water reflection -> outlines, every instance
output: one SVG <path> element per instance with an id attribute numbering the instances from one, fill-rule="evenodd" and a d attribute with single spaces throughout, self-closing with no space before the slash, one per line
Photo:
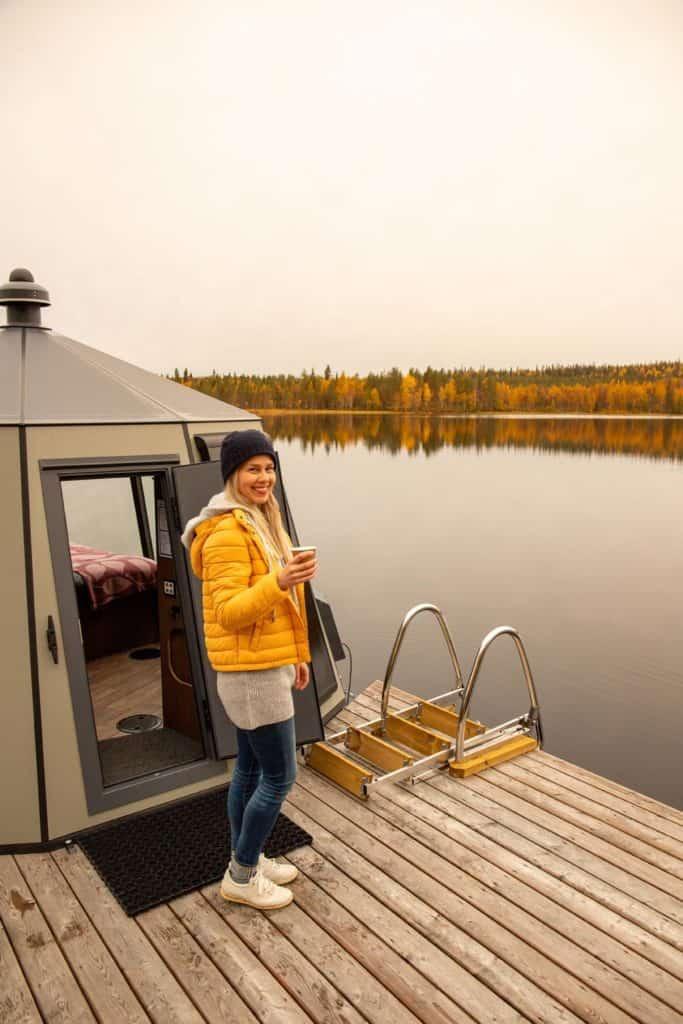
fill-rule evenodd
<path id="1" fill-rule="evenodd" d="M 433 452 L 445 447 L 482 449 L 499 448 L 529 448 L 533 450 L 584 453 L 622 454 L 658 459 L 683 460 L 683 420 L 672 418 L 649 419 L 617 418 L 470 417 L 424 416 L 368 413 L 343 414 L 285 412 L 263 414 L 264 427 L 274 438 L 288 441 L 300 439 L 304 449 L 322 447 L 327 450 L 362 445 L 369 449 L 378 448 L 392 453 Z"/>
<path id="2" fill-rule="evenodd" d="M 422 601 L 437 604 L 447 617 L 465 673 L 483 636 L 495 625 L 510 624 L 521 632 L 539 691 L 547 750 L 674 806 L 683 807 L 680 731 L 683 691 L 680 596 L 683 561 L 681 538 L 683 419 L 587 418 L 465 418 L 362 414 L 283 414 L 264 417 L 264 424 L 275 436 L 301 543 L 316 543 L 321 561 L 317 587 L 331 602 L 342 637 L 353 650 L 355 692 L 383 675 L 399 623 L 408 609 Z M 424 618 L 411 627 L 394 675 L 396 685 L 426 698 L 452 688 L 452 668 L 436 624 Z M 519 714 L 527 699 L 513 644 L 504 640 L 488 654 L 474 701 L 473 716 L 491 725 Z"/>

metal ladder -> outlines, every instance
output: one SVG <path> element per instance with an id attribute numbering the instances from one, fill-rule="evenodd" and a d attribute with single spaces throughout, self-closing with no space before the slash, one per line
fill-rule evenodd
<path id="1" fill-rule="evenodd" d="M 321 741 L 301 748 L 305 764 L 359 798 L 366 799 L 376 787 L 402 781 L 414 784 L 436 772 L 448 770 L 451 776 L 464 777 L 542 746 L 543 740 L 539 703 L 525 650 L 517 629 L 509 626 L 496 627 L 486 635 L 479 646 L 467 683 L 463 686 L 462 675 L 452 636 L 441 610 L 433 604 L 419 604 L 410 609 L 400 625 L 389 659 L 383 683 L 380 716 L 357 727 L 349 727 Z M 430 612 L 437 618 L 453 665 L 456 687 L 429 700 L 421 700 L 395 713 L 388 712 L 391 678 L 408 626 L 420 613 Z M 530 702 L 529 711 L 490 729 L 467 717 L 475 686 L 486 652 L 498 638 L 506 635 L 513 638 L 522 666 Z"/>

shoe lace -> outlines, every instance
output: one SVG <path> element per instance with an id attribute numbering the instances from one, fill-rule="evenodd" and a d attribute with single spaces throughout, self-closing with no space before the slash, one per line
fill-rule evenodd
<path id="1" fill-rule="evenodd" d="M 255 883 L 257 891 L 261 895 L 267 896 L 271 894 L 274 888 L 274 883 L 263 872 L 259 871 L 257 874 Z"/>

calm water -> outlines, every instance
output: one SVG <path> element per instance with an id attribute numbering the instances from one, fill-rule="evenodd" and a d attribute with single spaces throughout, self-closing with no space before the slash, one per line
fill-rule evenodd
<path id="1" fill-rule="evenodd" d="M 276 437 L 301 541 L 319 545 L 321 568 L 317 586 L 332 602 L 342 637 L 353 648 L 353 691 L 382 676 L 401 616 L 414 604 L 427 601 L 440 605 L 453 632 L 464 673 L 468 672 L 481 637 L 494 626 L 507 623 L 520 629 L 538 687 L 548 750 L 675 806 L 683 807 L 683 618 L 681 594 L 683 575 L 683 422 L 674 420 L 432 418 L 369 415 L 292 414 L 264 417 L 264 428 Z M 397 685 L 427 698 L 452 687 L 450 664 L 435 621 L 425 616 L 411 626 L 393 679 Z M 525 689 L 512 641 L 502 640 L 491 650 L 480 676 L 473 714 L 491 725 L 526 709 Z"/>

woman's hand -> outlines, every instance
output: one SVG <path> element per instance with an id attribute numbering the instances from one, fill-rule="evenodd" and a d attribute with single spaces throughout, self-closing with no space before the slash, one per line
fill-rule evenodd
<path id="1" fill-rule="evenodd" d="M 296 665 L 296 676 L 294 686 L 295 689 L 302 690 L 309 684 L 310 676 L 308 665 L 305 663 L 300 663 Z"/>
<path id="2" fill-rule="evenodd" d="M 305 582 L 313 578 L 317 572 L 318 562 L 313 552 L 302 552 L 292 556 L 291 560 L 278 572 L 277 577 L 278 584 L 283 591 L 297 584 Z"/>

